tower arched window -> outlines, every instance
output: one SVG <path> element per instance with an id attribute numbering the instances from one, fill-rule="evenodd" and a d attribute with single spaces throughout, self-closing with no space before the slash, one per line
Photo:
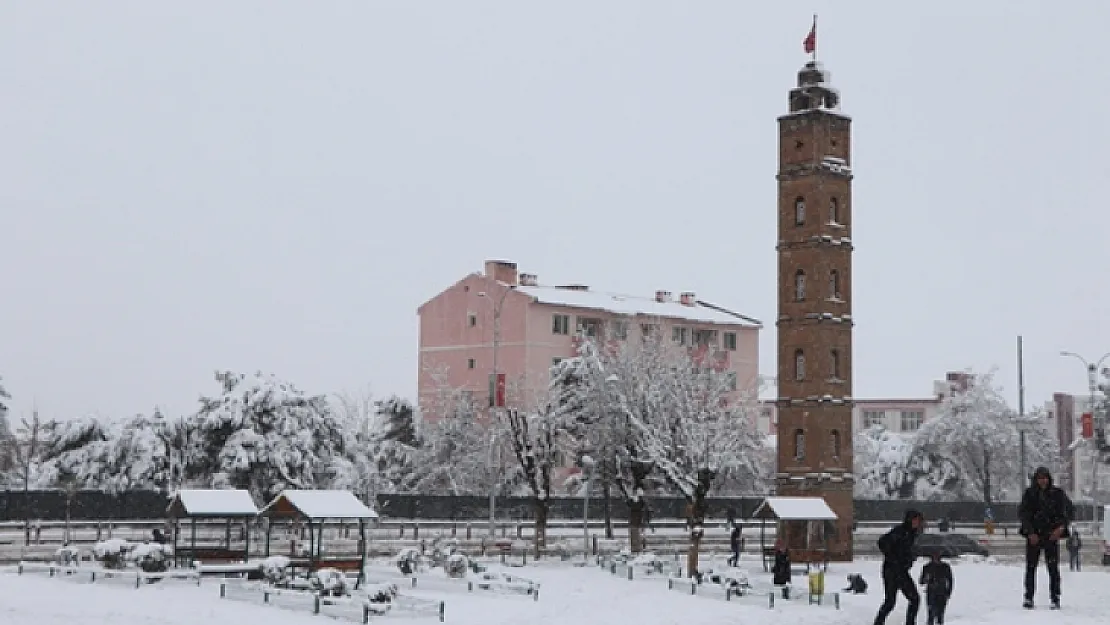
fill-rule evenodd
<path id="1" fill-rule="evenodd" d="M 804 197 L 799 196 L 795 199 L 794 203 L 795 225 L 798 226 L 804 225 L 806 217 L 806 203 Z"/>
<path id="2" fill-rule="evenodd" d="M 838 270 L 832 269 L 829 274 L 829 299 L 840 299 L 841 297 L 840 278 Z"/>
<path id="3" fill-rule="evenodd" d="M 830 198 L 829 209 L 829 219 L 830 223 L 835 224 L 840 224 L 839 217 L 840 219 L 839 210 L 839 203 L 837 197 Z"/>
<path id="4" fill-rule="evenodd" d="M 841 369 L 840 354 L 837 349 L 832 349 L 830 353 L 830 364 L 831 378 L 838 380 L 841 379 Z"/>
<path id="5" fill-rule="evenodd" d="M 806 297 L 806 273 L 800 269 L 795 273 L 794 284 L 794 297 L 795 301 L 804 301 Z"/>
<path id="6" fill-rule="evenodd" d="M 794 438 L 793 442 L 794 448 L 794 460 L 804 460 L 805 456 L 805 431 L 799 428 L 794 431 Z"/>
<path id="7" fill-rule="evenodd" d="M 801 349 L 797 349 L 794 354 L 795 377 L 796 381 L 804 381 L 805 379 L 806 365 L 804 351 Z"/>
<path id="8" fill-rule="evenodd" d="M 831 457 L 839 460 L 841 451 L 841 436 L 838 430 L 835 429 L 830 432 L 830 449 Z"/>

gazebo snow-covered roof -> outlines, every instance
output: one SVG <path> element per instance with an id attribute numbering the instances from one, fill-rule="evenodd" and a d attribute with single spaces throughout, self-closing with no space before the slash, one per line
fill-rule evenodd
<path id="1" fill-rule="evenodd" d="M 172 518 L 236 518 L 255 517 L 259 512 L 249 492 L 245 490 L 219 489 L 183 489 L 175 493 L 167 509 L 167 514 Z"/>
<path id="2" fill-rule="evenodd" d="M 377 519 L 378 515 L 354 496 L 351 492 L 344 490 L 284 490 L 258 513 L 267 517 L 289 518 L 303 518 L 311 520 L 334 519 L 351 519 L 368 520 Z"/>
<path id="3" fill-rule="evenodd" d="M 784 521 L 835 521 L 838 517 L 822 497 L 767 497 L 756 510 L 753 516 L 762 519 L 776 519 Z"/>

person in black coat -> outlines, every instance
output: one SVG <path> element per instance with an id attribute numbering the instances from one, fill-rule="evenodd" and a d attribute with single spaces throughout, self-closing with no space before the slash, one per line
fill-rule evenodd
<path id="1" fill-rule="evenodd" d="M 730 547 L 732 554 L 728 561 L 729 566 L 736 567 L 738 565 L 742 544 L 742 528 L 738 525 L 734 525 L 730 535 Z"/>
<path id="2" fill-rule="evenodd" d="M 772 567 L 773 585 L 782 586 L 789 584 L 791 580 L 791 563 L 788 550 L 785 548 L 784 544 L 781 540 L 776 542 L 774 557 L 774 562 Z"/>
<path id="3" fill-rule="evenodd" d="M 1069 555 L 1070 570 L 1074 571 L 1081 571 L 1081 557 L 1082 541 L 1078 532 L 1072 532 L 1068 538 L 1066 544 Z"/>
<path id="4" fill-rule="evenodd" d="M 874 621 L 874 625 L 884 625 L 887 617 L 893 611 L 898 593 L 901 592 L 907 599 L 906 625 L 914 625 L 920 602 L 920 595 L 910 574 L 910 570 L 915 560 L 914 545 L 924 523 L 924 517 L 920 512 L 912 509 L 906 511 L 903 522 L 886 533 L 878 540 L 878 547 L 883 555 L 882 576 L 884 591 L 884 600 Z"/>
<path id="5" fill-rule="evenodd" d="M 1069 537 L 1068 527 L 1073 513 L 1072 503 L 1063 490 L 1054 486 L 1050 471 L 1045 467 L 1038 467 L 1033 474 L 1031 486 L 1024 492 L 1019 508 L 1020 532 L 1026 539 L 1026 566 L 1024 584 L 1024 608 L 1032 610 L 1036 579 L 1036 572 L 1042 551 L 1049 576 L 1051 605 L 1054 610 L 1059 608 L 1061 589 L 1061 581 L 1059 569 L 1060 539 Z"/>
<path id="6" fill-rule="evenodd" d="M 924 566 L 919 581 L 926 588 L 927 620 L 927 625 L 943 625 L 946 607 L 954 588 L 954 579 L 951 566 L 942 560 L 940 552 L 934 552 L 930 562 Z"/>

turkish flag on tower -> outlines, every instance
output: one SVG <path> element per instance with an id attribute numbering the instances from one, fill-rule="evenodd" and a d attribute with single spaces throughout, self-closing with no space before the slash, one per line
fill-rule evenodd
<path id="1" fill-rule="evenodd" d="M 815 15 L 813 25 L 810 32 L 803 41 L 803 45 L 805 53 L 810 54 L 814 53 L 816 46 L 816 17 Z"/>

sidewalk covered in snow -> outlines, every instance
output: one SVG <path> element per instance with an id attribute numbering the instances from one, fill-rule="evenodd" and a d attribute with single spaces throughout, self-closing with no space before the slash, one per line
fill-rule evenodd
<path id="1" fill-rule="evenodd" d="M 250 523 L 258 516 L 258 510 L 248 491 L 227 489 L 221 490 L 185 489 L 175 492 L 167 509 L 167 517 L 173 522 L 173 545 L 175 562 L 180 566 L 193 561 L 244 562 L 248 559 L 250 550 Z M 197 547 L 197 520 L 225 520 L 225 529 L 222 544 Z M 187 547 L 179 547 L 181 520 L 188 520 L 190 525 L 190 539 Z M 239 524 L 239 538 L 233 539 L 233 524 Z M 238 540 L 242 545 L 242 549 L 234 549 Z"/>
<path id="2" fill-rule="evenodd" d="M 760 544 L 764 570 L 768 570 L 773 557 L 773 546 L 766 545 L 766 521 L 773 520 L 777 522 L 776 534 L 786 545 L 802 543 L 806 546 L 802 549 L 793 549 L 790 554 L 792 562 L 806 564 L 807 570 L 812 565 L 820 565 L 827 570 L 828 563 L 828 537 L 838 517 L 822 497 L 768 497 L 759 505 L 752 517 L 760 519 Z M 800 540 L 790 540 L 800 535 L 804 538 Z"/>
<path id="3" fill-rule="evenodd" d="M 378 515 L 354 496 L 351 492 L 343 490 L 285 490 L 265 506 L 259 514 L 269 519 L 266 532 L 266 556 L 270 555 L 271 535 L 274 522 L 283 520 L 292 523 L 307 523 L 309 542 L 307 554 L 295 553 L 291 559 L 294 567 L 313 571 L 323 568 L 335 568 L 341 570 L 358 570 L 357 588 L 363 581 L 363 572 L 367 550 L 366 525 L 377 520 Z M 358 521 L 358 540 L 357 557 L 325 557 L 323 548 L 324 536 L 323 529 L 326 521 Z"/>

